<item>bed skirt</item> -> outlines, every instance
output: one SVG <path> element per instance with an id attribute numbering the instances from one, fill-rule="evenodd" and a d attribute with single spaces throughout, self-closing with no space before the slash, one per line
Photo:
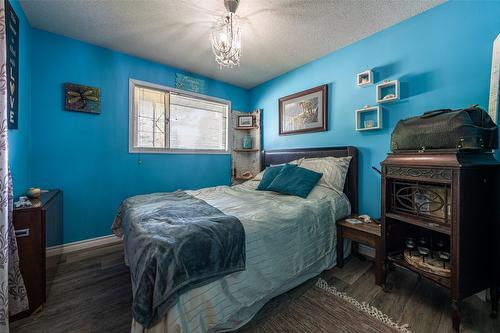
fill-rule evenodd
<path id="1" fill-rule="evenodd" d="M 178 305 L 174 306 L 156 325 L 148 329 L 144 327 L 134 320 L 132 320 L 131 333 L 194 333 L 217 332 L 228 332 L 236 330 L 247 324 L 268 301 L 273 298 L 280 295 L 297 286 L 318 275 L 325 270 L 333 268 L 336 264 L 336 251 L 334 251 L 310 267 L 300 275 L 289 281 L 284 285 L 270 292 L 267 297 L 248 305 L 244 306 L 239 309 L 233 309 L 234 311 L 225 322 L 219 322 L 214 328 L 207 327 L 203 321 L 210 317 L 210 301 L 207 301 L 205 308 L 199 312 L 199 316 L 195 316 L 194 320 L 200 321 L 197 325 L 199 330 L 188 332 L 184 329 L 183 320 L 169 321 L 169 315 L 173 315 L 173 311 L 179 311 Z M 351 242 L 347 239 L 344 243 L 344 254 L 346 258 L 350 254 L 351 246 Z M 196 288 L 189 292 L 196 293 Z M 217 323 L 219 318 L 213 318 Z M 211 284 L 219 283 L 217 280 Z M 208 317 L 203 319 L 204 315 Z"/>

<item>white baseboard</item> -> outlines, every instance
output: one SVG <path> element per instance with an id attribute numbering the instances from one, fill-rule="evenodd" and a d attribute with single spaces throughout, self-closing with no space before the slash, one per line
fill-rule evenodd
<path id="1" fill-rule="evenodd" d="M 46 257 L 50 257 L 62 254 L 73 252 L 80 250 L 98 247 L 99 246 L 108 245 L 118 243 L 122 241 L 122 239 L 114 235 L 107 235 L 109 236 L 104 236 L 75 242 L 54 246 L 46 248 Z"/>

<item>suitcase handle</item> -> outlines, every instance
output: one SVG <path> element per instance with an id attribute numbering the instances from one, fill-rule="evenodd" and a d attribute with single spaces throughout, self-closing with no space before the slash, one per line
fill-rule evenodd
<path id="1" fill-rule="evenodd" d="M 419 118 L 428 118 L 436 116 L 441 114 L 448 113 L 454 111 L 451 109 L 438 109 L 440 110 L 428 111 L 430 112 L 426 112 Z"/>
<path id="2" fill-rule="evenodd" d="M 30 234 L 30 230 L 28 227 L 27 229 L 23 229 L 15 230 L 15 234 L 16 238 L 28 237 Z"/>

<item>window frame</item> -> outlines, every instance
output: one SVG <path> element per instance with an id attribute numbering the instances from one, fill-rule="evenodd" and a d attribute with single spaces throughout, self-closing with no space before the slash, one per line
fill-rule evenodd
<path id="1" fill-rule="evenodd" d="M 232 129 L 230 125 L 231 107 L 231 101 L 198 93 L 191 92 L 170 87 L 148 82 L 129 78 L 129 153 L 142 153 L 165 154 L 194 154 L 217 155 L 231 155 L 231 140 L 230 140 Z M 227 105 L 226 130 L 226 150 L 199 149 L 190 149 L 154 148 L 153 147 L 143 148 L 135 146 L 135 140 L 138 124 L 135 112 L 135 95 L 134 93 L 135 87 L 141 87 L 159 90 L 166 92 L 202 99 L 211 102 L 215 102 L 225 104 Z M 169 137 L 170 135 L 170 131 L 168 131 Z M 169 115 L 169 110 L 167 112 Z"/>

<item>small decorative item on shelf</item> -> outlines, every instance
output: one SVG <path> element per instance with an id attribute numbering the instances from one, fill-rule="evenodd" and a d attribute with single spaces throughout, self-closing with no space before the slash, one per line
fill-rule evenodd
<path id="1" fill-rule="evenodd" d="M 376 98 L 377 103 L 386 103 L 398 100 L 400 99 L 400 95 L 399 80 L 394 80 L 390 81 L 386 79 L 384 82 L 376 86 Z"/>
<path id="2" fill-rule="evenodd" d="M 380 106 L 369 107 L 371 106 L 365 104 L 365 107 L 361 109 L 355 110 L 356 116 L 356 131 L 374 130 L 382 128 L 382 115 Z"/>
<path id="3" fill-rule="evenodd" d="M 439 259 L 443 262 L 443 269 L 446 269 L 446 263 L 450 261 L 450 254 L 449 252 L 439 251 L 438 254 Z"/>
<path id="4" fill-rule="evenodd" d="M 39 188 L 35 188 L 31 187 L 27 189 L 26 194 L 28 198 L 34 199 L 39 198 L 41 193 L 41 189 Z"/>
<path id="5" fill-rule="evenodd" d="M 424 237 L 420 237 L 419 241 L 419 245 L 425 247 L 427 244 L 428 243 L 426 238 Z"/>
<path id="6" fill-rule="evenodd" d="M 376 122 L 375 120 L 365 120 L 364 123 L 364 128 L 368 129 L 373 128 L 375 127 L 377 123 Z"/>
<path id="7" fill-rule="evenodd" d="M 412 253 L 415 248 L 416 245 L 414 239 L 411 237 L 409 237 L 409 238 L 405 240 L 405 244 L 407 249 L 409 250 L 410 256 L 410 257 L 413 256 L 413 253 Z"/>
<path id="8" fill-rule="evenodd" d="M 242 173 L 240 177 L 238 177 L 239 179 L 244 180 L 249 180 L 253 178 L 254 178 L 254 177 L 253 173 L 249 171 L 246 171 Z"/>
<path id="9" fill-rule="evenodd" d="M 447 243 L 441 236 L 434 233 L 425 232 L 416 238 L 410 233 L 408 237 L 402 238 L 404 248 L 403 253 L 405 262 L 410 265 L 420 270 L 441 276 L 448 277 L 450 276 L 450 267 L 446 264 L 450 261 L 451 257 Z"/>
<path id="10" fill-rule="evenodd" d="M 247 134 L 248 135 L 243 136 L 242 141 L 242 148 L 245 149 L 252 149 L 253 147 L 253 140 L 251 135 Z"/>
<path id="11" fill-rule="evenodd" d="M 363 72 L 357 74 L 357 85 L 360 86 L 365 86 L 369 85 L 373 83 L 373 73 L 371 70 L 367 70 Z"/>
<path id="12" fill-rule="evenodd" d="M 444 240 L 440 240 L 436 243 L 436 247 L 438 251 L 442 251 L 445 247 L 445 243 Z"/>
<path id="13" fill-rule="evenodd" d="M 252 116 L 238 116 L 238 127 L 253 127 L 254 125 L 254 117 Z"/>
<path id="14" fill-rule="evenodd" d="M 416 248 L 421 256 L 422 254 L 422 259 L 423 263 L 425 263 L 425 259 L 430 253 L 431 252 L 429 248 L 420 246 Z"/>

